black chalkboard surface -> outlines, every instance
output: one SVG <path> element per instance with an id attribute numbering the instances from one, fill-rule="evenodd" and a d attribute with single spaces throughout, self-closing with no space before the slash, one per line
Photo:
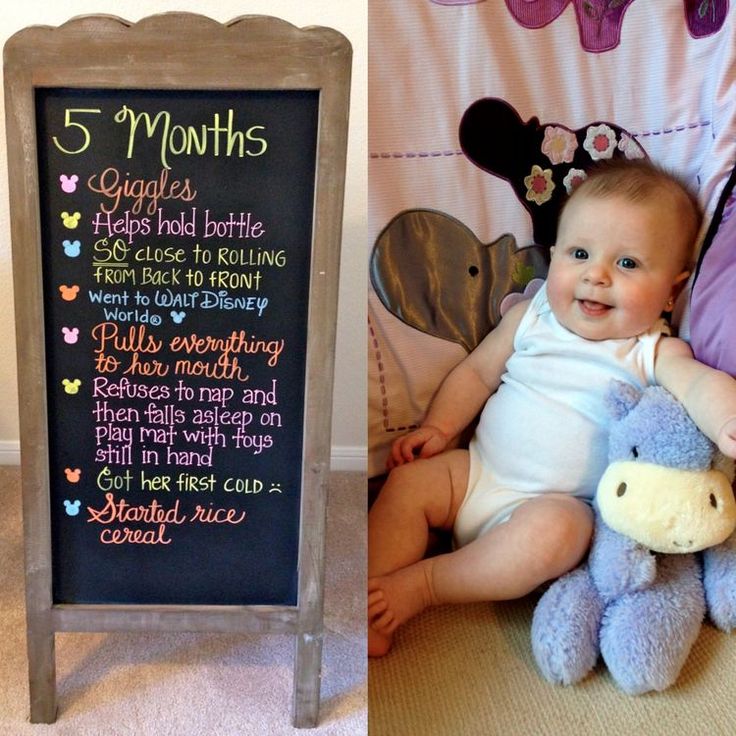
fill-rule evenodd
<path id="1" fill-rule="evenodd" d="M 35 90 L 42 247 L 54 603 L 296 604 L 307 313 L 319 93 L 293 90 L 215 91 L 47 88 Z"/>

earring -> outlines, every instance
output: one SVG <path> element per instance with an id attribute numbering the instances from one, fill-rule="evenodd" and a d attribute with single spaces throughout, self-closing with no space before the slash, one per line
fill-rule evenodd
<path id="1" fill-rule="evenodd" d="M 673 310 L 674 306 L 674 301 L 675 301 L 673 297 L 669 297 L 666 303 L 665 304 L 664 311 L 666 312 L 670 312 Z"/>

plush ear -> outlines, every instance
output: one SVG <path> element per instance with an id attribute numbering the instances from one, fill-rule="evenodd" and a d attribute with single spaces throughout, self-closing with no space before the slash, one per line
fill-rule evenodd
<path id="1" fill-rule="evenodd" d="M 616 380 L 612 380 L 606 399 L 606 403 L 609 411 L 615 420 L 619 421 L 629 414 L 634 407 L 638 404 L 643 394 L 643 392 L 630 384 Z"/>
<path id="2" fill-rule="evenodd" d="M 519 248 L 513 235 L 505 234 L 489 244 L 483 243 L 463 223 L 443 213 L 431 210 L 415 209 L 401 212 L 379 234 L 370 258 L 370 275 L 375 292 L 388 310 L 408 325 L 427 334 L 457 343 L 470 353 L 501 320 L 501 303 L 509 294 L 521 292 L 534 277 L 545 278 L 549 261 L 548 250 L 539 246 Z"/>

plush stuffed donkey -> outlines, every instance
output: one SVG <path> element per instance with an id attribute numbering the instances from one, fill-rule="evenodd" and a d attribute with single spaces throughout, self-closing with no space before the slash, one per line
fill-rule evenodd
<path id="1" fill-rule="evenodd" d="M 609 465 L 598 486 L 595 503 L 596 525 L 588 561 L 552 584 L 539 601 L 532 621 L 532 645 L 535 658 L 544 677 L 553 683 L 572 684 L 582 679 L 602 656 L 616 684 L 629 694 L 665 689 L 675 681 L 700 630 L 707 606 L 714 623 L 727 631 L 736 625 L 736 503 L 732 492 L 733 466 L 698 429 L 680 404 L 666 390 L 653 386 L 642 391 L 615 381 L 608 399 L 614 418 L 610 434 Z M 703 550 L 703 567 L 696 552 Z"/>

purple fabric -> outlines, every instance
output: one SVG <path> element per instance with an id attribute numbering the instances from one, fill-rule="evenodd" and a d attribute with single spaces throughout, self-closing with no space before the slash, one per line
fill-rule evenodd
<path id="1" fill-rule="evenodd" d="M 607 51 L 619 45 L 624 13 L 633 0 L 573 0 L 580 32 L 581 44 L 585 50 L 595 52 Z M 563 11 L 569 0 L 506 0 L 507 6 L 518 22 L 526 27 L 537 28 L 550 23 Z"/>
<path id="2" fill-rule="evenodd" d="M 506 3 L 511 13 L 520 24 L 528 28 L 539 28 L 551 22 L 559 15 L 560 15 L 570 0 L 506 0 Z"/>
<path id="3" fill-rule="evenodd" d="M 729 6 L 728 0 L 685 0 L 685 10 L 688 28 L 693 37 L 698 38 L 712 34 L 719 31 L 725 21 Z"/>
<path id="4" fill-rule="evenodd" d="M 625 11 L 633 0 L 572 0 L 579 25 L 581 44 L 585 50 L 593 52 L 606 51 L 616 47 L 619 43 Z M 710 35 L 720 30 L 725 21 L 729 7 L 729 0 L 684 0 L 685 19 L 690 33 L 693 37 L 698 38 Z M 550 23 L 559 16 L 571 0 L 505 0 L 511 13 L 520 24 L 528 28 L 538 28 Z M 464 4 L 469 0 L 434 0 L 446 4 Z"/>
<path id="5" fill-rule="evenodd" d="M 691 302 L 690 340 L 696 358 L 707 364 L 736 376 L 736 216 L 733 212 L 733 194 L 730 208 L 727 206 L 719 229 L 704 257 L 701 268 L 693 288 Z"/>

